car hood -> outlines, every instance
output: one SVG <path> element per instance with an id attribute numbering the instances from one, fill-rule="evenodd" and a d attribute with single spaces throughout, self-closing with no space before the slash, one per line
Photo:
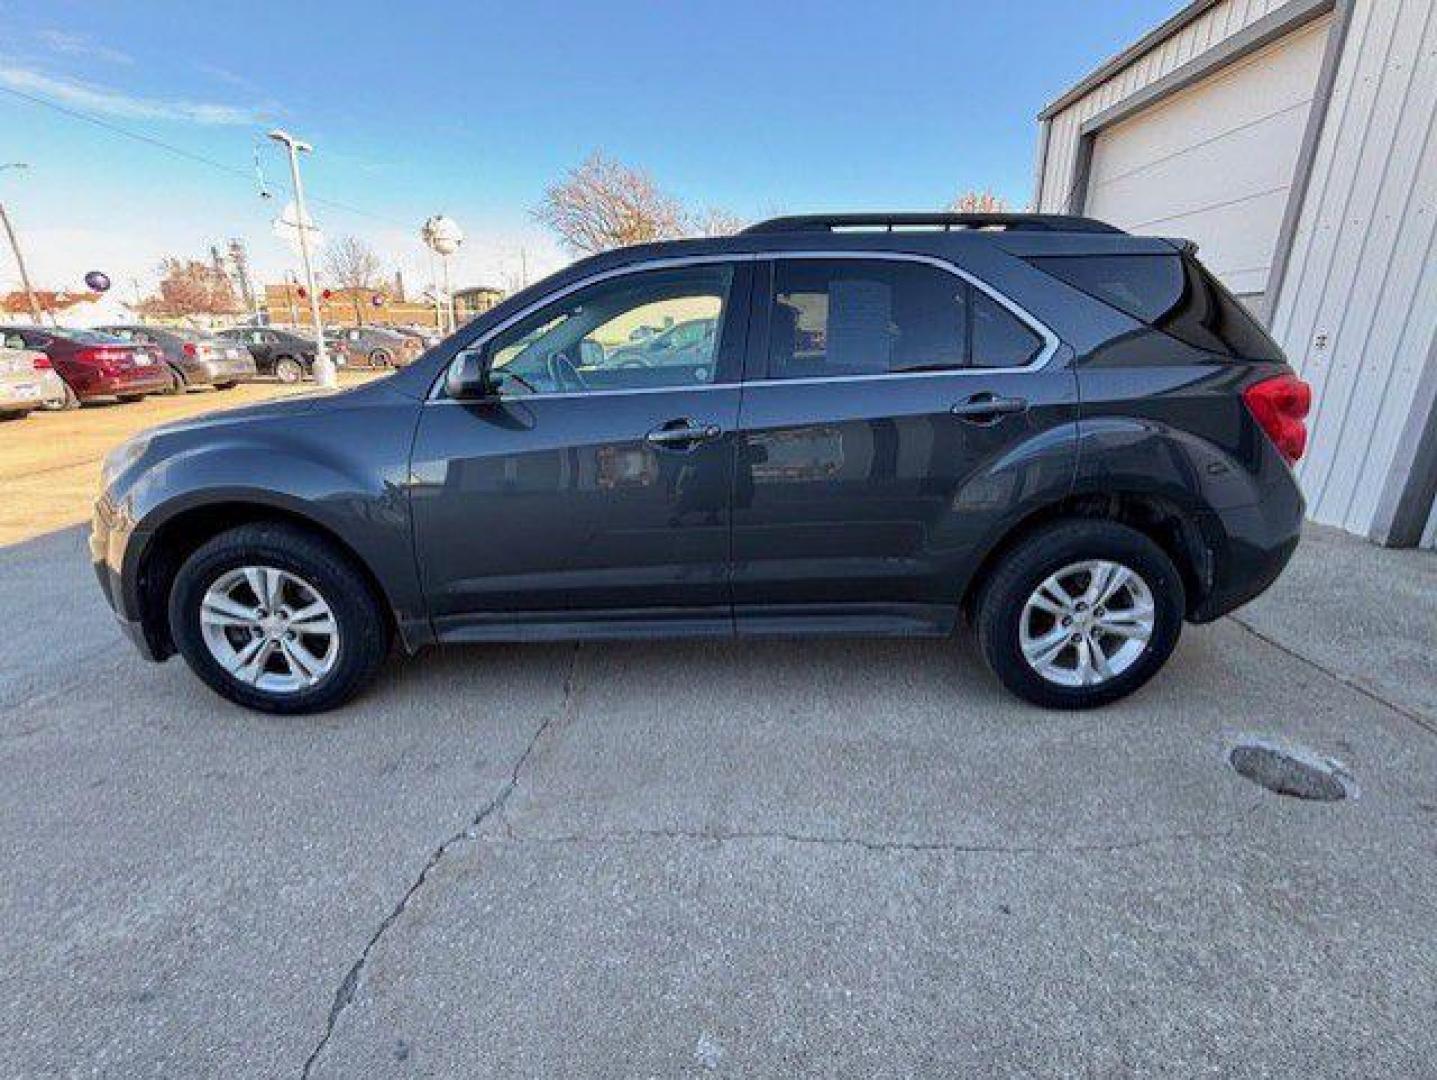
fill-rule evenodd
<path id="1" fill-rule="evenodd" d="M 379 399 L 405 399 L 380 383 L 373 383 L 336 393 L 317 389 L 283 398 L 167 423 L 148 430 L 143 435 L 151 437 L 230 426 L 238 426 L 256 422 L 354 407 Z"/>

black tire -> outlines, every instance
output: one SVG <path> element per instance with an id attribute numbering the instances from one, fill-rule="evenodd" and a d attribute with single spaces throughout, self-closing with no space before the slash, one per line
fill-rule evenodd
<path id="1" fill-rule="evenodd" d="M 187 390 L 187 383 L 182 373 L 172 367 L 169 372 L 170 378 L 170 385 L 161 393 L 172 396 L 185 394 Z"/>
<path id="2" fill-rule="evenodd" d="M 381 348 L 373 351 L 369 354 L 370 367 L 384 369 L 390 368 L 393 364 L 393 359 L 391 354 L 386 350 Z"/>
<path id="3" fill-rule="evenodd" d="M 288 356 L 282 356 L 276 359 L 274 371 L 280 382 L 288 384 L 295 384 L 303 380 L 305 372 L 303 365 L 295 358 Z"/>
<path id="4" fill-rule="evenodd" d="M 1029 535 L 1006 553 L 982 588 L 975 606 L 975 628 L 984 659 L 1007 689 L 1030 702 L 1047 708 L 1082 709 L 1105 705 L 1132 693 L 1156 674 L 1168 660 L 1180 636 L 1186 604 L 1184 585 L 1179 571 L 1161 547 L 1143 533 L 1112 521 L 1069 519 L 1053 523 Z M 1095 685 L 1066 686 L 1042 676 L 1025 658 L 1020 643 L 1020 625 L 1027 600 L 1047 578 L 1066 567 L 1088 560 L 1107 560 L 1136 572 L 1151 593 L 1154 611 L 1152 631 L 1145 646 L 1126 669 Z"/>
<path id="5" fill-rule="evenodd" d="M 332 544 L 302 528 L 280 523 L 257 523 L 224 532 L 201 546 L 181 565 L 169 594 L 168 615 L 173 641 L 193 671 L 217 693 L 247 708 L 278 714 L 308 714 L 335 708 L 352 699 L 373 679 L 390 648 L 390 627 L 383 606 L 360 571 Z M 299 576 L 329 604 L 338 628 L 339 644 L 332 667 L 310 688 L 276 693 L 239 680 L 222 666 L 206 643 L 200 621 L 201 604 L 208 589 L 225 573 L 246 566 L 273 567 Z"/>

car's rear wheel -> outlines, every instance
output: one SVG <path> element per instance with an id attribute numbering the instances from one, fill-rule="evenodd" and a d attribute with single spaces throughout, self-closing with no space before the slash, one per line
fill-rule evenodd
<path id="1" fill-rule="evenodd" d="M 385 349 L 375 349 L 369 356 L 371 366 L 375 368 L 390 368 L 393 364 L 393 359 L 391 354 Z"/>
<path id="2" fill-rule="evenodd" d="M 1066 520 L 1048 526 L 1024 539 L 1003 558 L 978 596 L 975 624 L 984 658 L 1009 691 L 1044 707 L 1076 709 L 1100 706 L 1125 696 L 1144 684 L 1165 664 L 1180 636 L 1186 597 L 1180 573 L 1163 549 L 1143 533 L 1111 521 Z"/>
<path id="3" fill-rule="evenodd" d="M 248 708 L 283 714 L 312 713 L 336 707 L 351 699 L 374 677 L 389 648 L 389 627 L 382 607 L 360 571 L 336 547 L 301 529 L 278 523 L 243 526 L 221 534 L 196 550 L 181 566 L 169 596 L 169 620 L 175 644 L 194 672 L 218 693 Z"/>
<path id="4" fill-rule="evenodd" d="M 278 359 L 275 365 L 275 375 L 282 383 L 293 384 L 301 381 L 304 373 L 302 365 L 295 358 L 285 356 Z"/>

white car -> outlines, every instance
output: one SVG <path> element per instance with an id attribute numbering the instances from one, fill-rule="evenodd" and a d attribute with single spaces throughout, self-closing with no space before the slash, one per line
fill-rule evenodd
<path id="1" fill-rule="evenodd" d="M 64 385 L 44 352 L 25 348 L 18 336 L 0 333 L 0 419 L 9 419 L 25 415 L 37 408 L 58 406 L 64 403 L 66 397 Z"/>

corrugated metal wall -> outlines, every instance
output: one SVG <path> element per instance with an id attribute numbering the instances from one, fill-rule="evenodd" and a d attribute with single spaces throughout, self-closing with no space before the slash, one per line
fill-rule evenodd
<path id="1" fill-rule="evenodd" d="M 1437 75 L 1437 0 L 1354 0 L 1351 18 L 1284 278 L 1272 312 L 1272 331 L 1316 393 L 1310 450 L 1299 471 L 1313 519 L 1368 536 L 1378 527 L 1379 501 L 1391 498 L 1392 476 L 1401 471 L 1402 439 L 1411 439 L 1415 397 L 1420 391 L 1424 368 L 1437 354 Z M 1038 208 L 1056 213 L 1066 209 L 1074 178 L 1083 123 L 1282 6 L 1282 0 L 1226 0 L 1153 47 L 1051 119 Z M 1423 537 L 1423 546 L 1437 547 L 1436 507 Z"/>
<path id="2" fill-rule="evenodd" d="M 1288 266 L 1272 321 L 1273 332 L 1314 390 L 1310 453 L 1299 468 L 1313 519 L 1366 535 L 1370 530 L 1437 332 L 1437 144 L 1437 4 L 1432 0 L 1356 0 Z"/>
<path id="3" fill-rule="evenodd" d="M 1285 0 L 1225 0 L 1146 53 L 1051 119 L 1047 157 L 1044 163 L 1039 210 L 1050 212 L 1065 212 L 1074 177 L 1081 126 L 1085 121 L 1171 73 L 1181 66 L 1282 5 Z"/>

